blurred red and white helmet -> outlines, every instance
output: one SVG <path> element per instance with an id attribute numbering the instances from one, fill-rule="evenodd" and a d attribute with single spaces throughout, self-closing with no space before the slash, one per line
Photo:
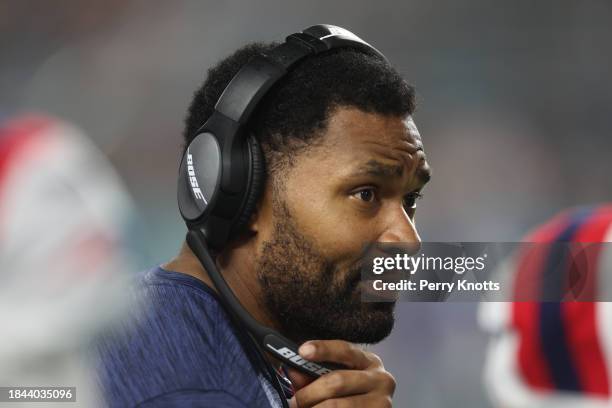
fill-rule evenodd
<path id="1" fill-rule="evenodd" d="M 133 222 L 133 206 L 121 181 L 106 159 L 81 131 L 67 123 L 50 117 L 37 115 L 20 117 L 0 125 L 0 266 L 0 368 L 0 385 L 74 385 L 70 381 L 83 383 L 84 379 L 79 367 L 77 353 L 95 334 L 115 318 L 125 308 L 124 289 L 130 267 L 130 257 L 125 249 L 126 227 Z M 84 397 L 87 392 L 82 386 L 79 395 Z M 86 398 L 79 398 L 82 403 L 86 404 Z"/>
<path id="2" fill-rule="evenodd" d="M 554 407 L 612 407 L 611 392 L 612 340 L 612 302 L 558 302 L 516 301 L 482 303 L 479 313 L 480 324 L 491 336 L 484 372 L 485 386 L 496 406 L 505 408 Z M 523 241 L 538 243 L 587 243 L 612 242 L 612 204 L 598 207 L 582 207 L 563 212 L 529 234 Z M 611 299 L 612 290 L 612 245 L 599 245 L 590 254 L 593 265 L 589 281 L 596 299 Z M 500 272 L 517 284 L 523 275 L 533 276 L 555 261 L 555 252 L 545 253 L 540 249 L 538 255 L 528 251 L 520 251 L 505 263 Z M 560 266 L 566 269 L 573 259 L 564 259 Z"/>

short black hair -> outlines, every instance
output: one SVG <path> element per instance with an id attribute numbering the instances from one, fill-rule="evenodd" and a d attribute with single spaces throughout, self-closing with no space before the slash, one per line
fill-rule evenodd
<path id="1" fill-rule="evenodd" d="M 366 112 L 398 116 L 412 114 L 415 108 L 415 91 L 388 62 L 376 54 L 352 48 L 339 48 L 313 56 L 307 57 L 292 68 L 290 72 L 272 87 L 256 108 L 249 125 L 261 144 L 265 156 L 268 173 L 273 174 L 275 169 L 292 162 L 295 155 L 302 147 L 310 145 L 327 125 L 327 119 L 336 107 L 354 107 Z M 186 117 L 184 130 L 185 148 L 196 135 L 197 131 L 214 111 L 214 106 L 225 88 L 233 77 L 249 60 L 258 55 L 265 54 L 276 47 L 279 43 L 251 43 L 239 49 L 208 70 L 207 79 L 195 93 Z"/>

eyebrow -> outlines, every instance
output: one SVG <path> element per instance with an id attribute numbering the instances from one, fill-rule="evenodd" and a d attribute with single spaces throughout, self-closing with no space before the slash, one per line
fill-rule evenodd
<path id="1" fill-rule="evenodd" d="M 379 178 L 400 177 L 403 171 L 403 166 L 387 164 L 374 160 L 370 160 L 362 166 L 358 168 L 356 172 L 351 174 L 350 177 L 371 176 Z M 418 167 L 416 171 L 416 176 L 418 177 L 422 184 L 426 184 L 431 178 L 431 172 L 428 168 Z"/>

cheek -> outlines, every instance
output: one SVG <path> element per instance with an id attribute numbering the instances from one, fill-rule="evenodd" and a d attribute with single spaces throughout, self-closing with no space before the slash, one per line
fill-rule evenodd
<path id="1" fill-rule="evenodd" d="M 328 259 L 333 261 L 352 260 L 361 253 L 364 244 L 372 241 L 372 226 L 350 213 L 349 202 L 342 202 L 342 197 L 335 196 L 321 186 L 315 186 L 312 190 L 302 189 L 296 196 L 292 210 L 297 224 L 303 234 L 315 243 L 318 251 Z M 310 197 L 319 197 L 315 201 Z"/>

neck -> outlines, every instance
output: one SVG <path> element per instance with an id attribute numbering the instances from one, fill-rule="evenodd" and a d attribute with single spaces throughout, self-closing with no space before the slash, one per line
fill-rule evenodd
<path id="1" fill-rule="evenodd" d="M 245 265 L 252 265 L 253 256 L 244 248 L 232 249 L 231 256 L 223 252 L 216 259 L 217 268 L 240 303 L 254 319 L 265 326 L 278 330 L 278 326 L 267 312 L 263 304 L 260 287 L 257 281 L 256 274 L 253 267 L 248 271 L 244 270 Z M 186 242 L 184 242 L 178 255 L 167 263 L 162 265 L 164 269 L 189 275 L 203 282 L 218 294 L 219 293 L 208 273 L 201 264 Z M 280 368 L 280 363 L 269 354 L 265 353 L 267 359 L 276 368 Z M 236 265 L 241 265 L 240 270 Z"/>

